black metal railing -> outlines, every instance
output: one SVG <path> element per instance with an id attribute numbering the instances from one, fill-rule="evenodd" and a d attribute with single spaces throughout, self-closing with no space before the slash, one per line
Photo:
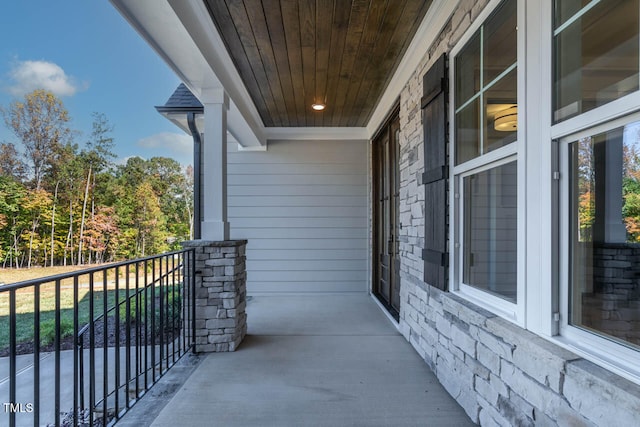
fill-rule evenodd
<path id="1" fill-rule="evenodd" d="M 0 425 L 70 425 L 76 426 L 113 424 L 185 353 L 195 348 L 195 284 L 193 276 L 195 257 L 194 251 L 190 249 L 12 284 L 0 286 L 0 357 L 0 418 Z"/>

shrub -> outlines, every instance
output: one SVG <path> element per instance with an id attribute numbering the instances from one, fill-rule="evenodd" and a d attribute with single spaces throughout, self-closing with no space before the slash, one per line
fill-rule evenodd
<path id="1" fill-rule="evenodd" d="M 50 344 L 55 341 L 55 319 L 50 319 L 45 321 L 41 322 L 40 327 L 40 335 L 41 345 L 45 346 Z M 74 329 L 73 321 L 65 318 L 60 318 L 60 338 L 63 339 L 69 336 L 73 335 Z"/>
<path id="2" fill-rule="evenodd" d="M 140 294 L 137 299 L 134 293 L 129 298 L 129 316 L 131 324 L 135 324 L 137 320 L 138 304 L 138 299 L 140 302 L 140 307 L 144 309 L 144 295 Z M 127 302 L 126 298 L 120 302 L 118 311 L 119 317 L 121 323 L 126 323 L 127 319 Z M 143 316 L 143 314 L 140 315 Z"/>

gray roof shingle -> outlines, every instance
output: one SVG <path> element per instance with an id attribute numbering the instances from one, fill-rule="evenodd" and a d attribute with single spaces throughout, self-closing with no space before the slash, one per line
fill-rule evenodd
<path id="1" fill-rule="evenodd" d="M 160 112 L 183 111 L 203 111 L 203 105 L 182 82 L 176 89 L 165 104 L 166 105 L 154 107 Z"/>

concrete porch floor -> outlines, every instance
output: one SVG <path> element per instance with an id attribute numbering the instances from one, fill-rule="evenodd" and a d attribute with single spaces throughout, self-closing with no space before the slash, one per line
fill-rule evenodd
<path id="1" fill-rule="evenodd" d="M 146 415 L 144 424 L 156 426 L 392 426 L 469 426 L 474 425 L 459 406 L 446 392 L 424 362 L 400 334 L 370 296 L 363 294 L 316 294 L 307 296 L 258 296 L 251 298 L 247 306 L 249 334 L 236 352 L 206 355 L 193 372 L 153 421 Z M 136 406 L 117 425 L 140 425 L 141 418 L 136 419 Z"/>

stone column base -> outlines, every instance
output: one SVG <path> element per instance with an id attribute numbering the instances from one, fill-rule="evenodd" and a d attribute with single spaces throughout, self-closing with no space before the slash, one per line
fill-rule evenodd
<path id="1" fill-rule="evenodd" d="M 195 248 L 195 296 L 196 300 L 195 333 L 195 352 L 220 352 L 235 351 L 244 338 L 247 330 L 246 315 L 246 273 L 245 260 L 246 240 L 218 241 L 195 240 L 183 242 L 184 249 Z"/>

